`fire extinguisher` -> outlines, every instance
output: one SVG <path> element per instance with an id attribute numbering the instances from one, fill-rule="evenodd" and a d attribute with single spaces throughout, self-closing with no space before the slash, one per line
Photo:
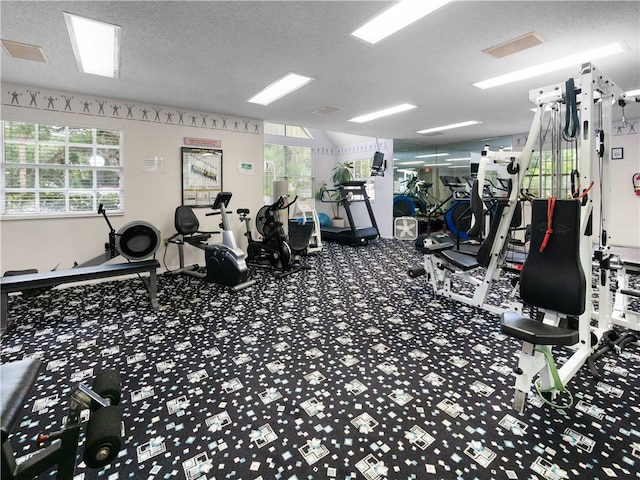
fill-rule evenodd
<path id="1" fill-rule="evenodd" d="M 635 194 L 638 196 L 640 196 L 640 173 L 637 173 L 633 175 L 633 187 L 634 185 Z"/>

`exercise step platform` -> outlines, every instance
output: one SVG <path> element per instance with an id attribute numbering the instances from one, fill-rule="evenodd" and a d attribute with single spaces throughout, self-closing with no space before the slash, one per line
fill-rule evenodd
<path id="1" fill-rule="evenodd" d="M 502 315 L 501 328 L 501 332 L 507 335 L 535 345 L 570 346 L 576 344 L 579 340 L 579 331 L 560 327 L 557 327 L 526 317 L 514 312 L 506 312 Z"/>
<path id="2" fill-rule="evenodd" d="M 8 294 L 15 292 L 25 292 L 31 290 L 51 288 L 62 284 L 147 272 L 149 273 L 149 291 L 152 308 L 157 311 L 159 307 L 157 296 L 157 275 L 156 271 L 160 266 L 158 259 L 151 259 L 142 261 L 73 268 L 69 269 L 0 277 L 1 325 L 0 336 L 10 326 L 8 318 Z"/>

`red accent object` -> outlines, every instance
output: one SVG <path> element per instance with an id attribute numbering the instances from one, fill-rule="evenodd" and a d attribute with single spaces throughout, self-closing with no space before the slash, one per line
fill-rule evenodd
<path id="1" fill-rule="evenodd" d="M 635 193 L 638 196 L 640 196 L 640 173 L 637 173 L 633 175 L 633 182 Z"/>
<path id="2" fill-rule="evenodd" d="M 45 446 L 49 441 L 49 435 L 42 433 L 40 433 L 36 438 L 36 445 L 41 448 Z"/>
<path id="3" fill-rule="evenodd" d="M 553 232 L 552 226 L 553 224 L 553 214 L 555 205 L 556 197 L 552 197 L 548 199 L 548 204 L 547 217 L 548 215 L 547 229 L 545 233 L 545 236 L 539 249 L 539 252 L 542 253 L 546 247 L 547 244 L 550 237 Z"/>

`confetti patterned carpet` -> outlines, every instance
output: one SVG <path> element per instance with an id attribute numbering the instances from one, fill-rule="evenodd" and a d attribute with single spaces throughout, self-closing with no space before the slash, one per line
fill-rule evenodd
<path id="1" fill-rule="evenodd" d="M 553 410 L 532 394 L 524 415 L 511 408 L 519 342 L 500 335 L 498 316 L 433 297 L 423 278 L 410 280 L 405 271 L 422 260 L 410 241 L 380 240 L 362 248 L 328 244 L 320 254 L 305 259 L 314 268 L 276 281 L 268 271 L 253 272 L 257 285 L 237 294 L 190 277 L 160 275 L 158 282 L 161 311 L 152 311 L 143 282 L 135 279 L 53 290 L 34 298 L 13 297 L 9 310 L 19 326 L 2 338 L 2 363 L 36 355 L 44 362 L 38 381 L 10 440 L 20 456 L 35 450 L 34 437 L 42 430 L 60 428 L 71 388 L 106 368 L 118 368 L 123 378 L 124 442 L 117 460 L 99 472 L 86 468 L 79 456 L 75 479 L 237 479 L 252 480 L 293 479 L 365 480 L 438 479 L 640 479 L 640 351 L 637 344 L 599 361 L 602 378 L 597 382 L 584 367 L 569 384 L 575 404 L 566 410 Z"/>

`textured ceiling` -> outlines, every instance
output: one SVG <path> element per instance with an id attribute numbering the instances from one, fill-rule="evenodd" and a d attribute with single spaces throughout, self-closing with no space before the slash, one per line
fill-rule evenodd
<path id="1" fill-rule="evenodd" d="M 631 50 L 593 63 L 625 90 L 640 88 L 640 1 L 455 1 L 373 47 L 351 36 L 351 32 L 392 3 L 387 1 L 90 1 L 1 1 L 1 38 L 43 47 L 48 64 L 12 58 L 2 51 L 1 81 L 26 85 L 300 125 L 335 132 L 412 141 L 434 145 L 527 132 L 533 115 L 527 93 L 530 89 L 563 81 L 578 74 L 579 65 L 567 65 L 564 71 L 484 91 L 474 88 L 472 83 L 528 66 L 617 41 L 625 41 Z M 119 25 L 123 28 L 120 78 L 116 80 L 78 73 L 62 12 L 68 12 Z M 247 103 L 249 97 L 289 71 L 313 77 L 313 82 L 294 93 L 265 107 Z M 532 31 L 539 32 L 548 43 L 499 59 L 486 55 L 482 50 Z M 415 110 L 363 124 L 348 122 L 352 117 L 404 102 L 419 106 Z M 484 123 L 427 138 L 415 131 L 466 120 L 477 120 Z M 328 116 L 312 113 L 324 106 L 339 109 Z M 627 117 L 639 116 L 637 105 L 628 108 Z"/>

